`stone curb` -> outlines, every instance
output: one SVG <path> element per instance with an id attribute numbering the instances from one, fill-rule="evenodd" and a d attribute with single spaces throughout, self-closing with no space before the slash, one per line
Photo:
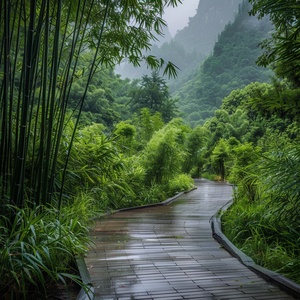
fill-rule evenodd
<path id="1" fill-rule="evenodd" d="M 227 210 L 229 206 L 234 202 L 231 200 L 220 209 L 211 219 L 212 234 L 215 239 L 233 256 L 237 258 L 240 262 L 254 272 L 267 281 L 277 286 L 288 293 L 293 296 L 297 299 L 300 299 L 300 285 L 299 285 L 287 278 L 275 272 L 262 267 L 258 265 L 249 257 L 231 243 L 228 239 L 223 233 L 221 229 L 221 216 L 223 212 Z"/>
<path id="2" fill-rule="evenodd" d="M 162 202 L 151 204 L 140 206 L 125 208 L 114 211 L 113 214 L 116 213 L 124 211 L 132 210 L 136 210 L 146 208 L 161 206 L 167 205 L 176 200 L 181 196 L 195 189 L 196 189 L 196 187 L 187 191 L 181 192 L 170 198 Z"/>
<path id="3" fill-rule="evenodd" d="M 83 256 L 78 256 L 77 258 L 76 256 L 76 261 L 77 265 L 82 281 L 86 287 L 86 290 L 82 287 L 76 299 L 77 300 L 93 300 L 94 298 L 94 288 L 86 265 Z M 144 208 L 162 206 L 167 205 L 174 201 L 184 194 L 196 189 L 198 188 L 196 187 L 193 188 L 187 191 L 181 192 L 170 198 L 162 202 L 142 206 L 126 208 L 114 211 L 111 213 L 105 215 L 109 215 L 124 211 L 141 209 Z"/>
<path id="4" fill-rule="evenodd" d="M 87 267 L 85 263 L 84 258 L 82 255 L 76 257 L 76 261 L 79 272 L 82 282 L 85 286 L 85 288 L 82 288 L 77 296 L 76 300 L 93 300 L 94 298 L 94 289 L 93 285 L 91 281 L 90 275 L 87 269 Z"/>

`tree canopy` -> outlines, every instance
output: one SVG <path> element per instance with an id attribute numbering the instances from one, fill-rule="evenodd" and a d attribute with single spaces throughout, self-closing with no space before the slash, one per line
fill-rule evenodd
<path id="1" fill-rule="evenodd" d="M 157 112 L 161 113 L 163 118 L 166 123 L 176 116 L 177 112 L 176 103 L 176 99 L 172 99 L 169 90 L 168 86 L 165 80 L 156 72 L 152 72 L 151 76 L 146 75 L 142 77 L 138 86 L 131 91 L 132 98 L 129 103 L 131 107 L 133 112 L 139 112 L 143 108 L 148 108 L 152 114 L 153 113 Z"/>
<path id="2" fill-rule="evenodd" d="M 272 66 L 280 77 L 285 77 L 292 81 L 296 86 L 300 87 L 300 63 L 299 65 L 300 57 L 300 8 L 299 1 L 295 0 L 288 0 L 290 1 L 280 0 L 275 1 L 269 0 L 248 0 L 253 6 L 251 12 L 254 16 L 256 14 L 261 18 L 268 15 L 275 27 L 272 37 L 264 41 L 262 45 L 265 51 L 258 61 L 259 64 L 263 66 Z"/>

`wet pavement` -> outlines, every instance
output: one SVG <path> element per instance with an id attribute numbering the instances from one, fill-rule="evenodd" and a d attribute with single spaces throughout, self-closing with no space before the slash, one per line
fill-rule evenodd
<path id="1" fill-rule="evenodd" d="M 177 200 L 166 206 L 151 207 L 120 212 L 110 216 L 101 221 L 97 221 L 91 234 L 95 243 L 91 248 L 85 260 L 95 291 L 95 299 L 163 299 L 167 300 L 186 299 L 239 299 L 243 300 L 254 299 L 264 299 L 281 300 L 294 298 L 259 277 L 234 258 L 213 239 L 209 219 L 231 198 L 232 189 L 229 185 L 205 180 L 196 180 L 197 189 L 183 195 Z"/>

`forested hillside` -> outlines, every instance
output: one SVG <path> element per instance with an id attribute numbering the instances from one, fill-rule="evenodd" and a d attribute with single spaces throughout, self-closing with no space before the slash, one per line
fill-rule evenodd
<path id="1" fill-rule="evenodd" d="M 220 33 L 228 23 L 234 20 L 235 15 L 238 11 L 238 7 L 242 0 L 225 0 L 221 1 L 217 0 L 200 0 L 198 6 L 196 15 L 190 18 L 188 26 L 177 32 L 173 40 L 175 42 L 183 46 L 188 53 L 200 53 L 206 56 L 210 54 L 217 40 Z"/>
<path id="2" fill-rule="evenodd" d="M 154 42 L 154 44 L 149 52 L 150 54 L 170 60 L 179 68 L 178 76 L 176 81 L 170 81 L 172 91 L 173 89 L 173 85 L 178 85 L 178 79 L 183 77 L 198 66 L 212 51 L 219 34 L 224 28 L 227 23 L 233 20 L 235 15 L 238 10 L 238 6 L 243 0 L 201 0 L 199 2 L 196 15 L 190 18 L 187 26 L 178 32 L 173 39 L 168 41 L 169 33 L 165 33 L 166 42 L 162 44 L 158 42 Z M 150 71 L 144 66 L 140 68 L 135 68 L 130 65 L 126 63 L 116 69 L 123 77 L 136 78 L 142 77 L 144 75 L 149 75 Z"/>
<path id="3" fill-rule="evenodd" d="M 227 24 L 218 39 L 214 47 L 212 55 L 207 58 L 199 68 L 188 76 L 189 80 L 182 84 L 177 85 L 175 92 L 173 84 L 173 92 L 179 99 L 179 107 L 184 119 L 193 126 L 200 124 L 209 117 L 212 116 L 215 110 L 220 107 L 223 98 L 229 94 L 234 89 L 243 87 L 252 82 L 269 82 L 270 78 L 271 72 L 263 68 L 256 65 L 256 61 L 262 50 L 259 46 L 263 39 L 269 36 L 272 26 L 267 17 L 257 21 L 257 17 L 249 16 L 250 5 L 246 2 L 240 5 L 234 21 Z"/>

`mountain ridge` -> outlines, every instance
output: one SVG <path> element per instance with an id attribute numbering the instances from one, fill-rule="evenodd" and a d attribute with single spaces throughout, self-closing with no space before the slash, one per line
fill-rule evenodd
<path id="1" fill-rule="evenodd" d="M 213 49 L 214 44 L 216 41 L 218 36 L 224 28 L 226 24 L 234 19 L 234 15 L 238 10 L 238 6 L 243 0 L 200 0 L 198 6 L 197 12 L 193 17 L 189 18 L 189 22 L 187 26 L 177 32 L 174 38 L 170 39 L 170 34 L 167 28 L 165 30 L 165 39 L 159 38 L 159 42 L 154 42 L 151 51 L 146 53 L 147 54 L 163 58 L 166 61 L 172 61 L 180 70 L 178 74 L 179 78 L 200 65 Z M 118 67 L 115 71 L 125 77 L 132 79 L 140 78 L 144 75 L 148 75 L 152 72 L 144 66 L 137 68 L 125 63 Z"/>

